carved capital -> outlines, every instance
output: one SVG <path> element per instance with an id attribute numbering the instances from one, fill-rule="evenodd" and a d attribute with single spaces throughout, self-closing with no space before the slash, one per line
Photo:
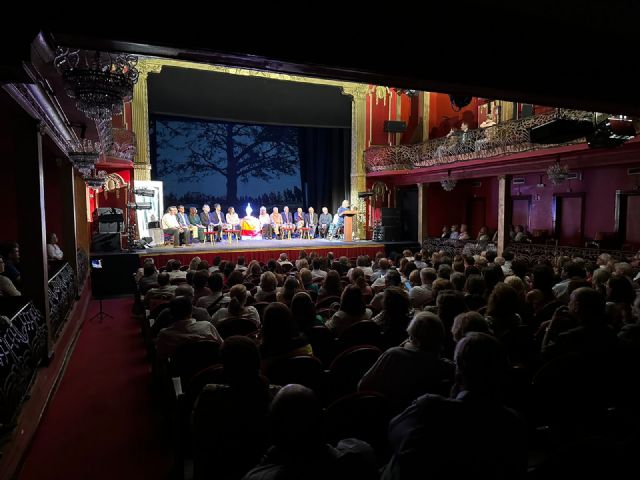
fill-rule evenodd
<path id="1" fill-rule="evenodd" d="M 148 59 L 141 59 L 138 63 L 136 67 L 139 73 L 139 81 L 145 81 L 149 73 L 159 73 L 162 71 L 163 65 L 160 61 L 156 60 Z"/>
<path id="2" fill-rule="evenodd" d="M 369 92 L 369 86 L 364 84 L 356 84 L 352 85 L 346 85 L 341 87 L 342 93 L 344 95 L 352 96 L 355 101 L 365 101 L 366 97 Z"/>

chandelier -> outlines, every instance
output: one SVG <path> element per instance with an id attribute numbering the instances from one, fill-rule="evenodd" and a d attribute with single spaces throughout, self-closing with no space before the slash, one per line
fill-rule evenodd
<path id="1" fill-rule="evenodd" d="M 73 145 L 68 153 L 68 156 L 74 167 L 83 175 L 87 175 L 94 169 L 99 157 L 102 148 L 100 142 L 94 142 L 88 139 L 82 139 L 77 144 Z"/>
<path id="2" fill-rule="evenodd" d="M 98 171 L 96 171 L 94 167 L 87 175 L 82 175 L 88 187 L 97 190 L 103 187 L 107 179 L 107 172 L 102 170 Z"/>
<path id="3" fill-rule="evenodd" d="M 558 185 L 564 182 L 568 178 L 569 174 L 569 169 L 567 165 L 561 165 L 557 160 L 553 165 L 549 166 L 547 170 L 547 175 L 550 180 L 554 185 Z"/>
<path id="4" fill-rule="evenodd" d="M 448 192 L 453 190 L 455 187 L 457 183 L 457 181 L 450 176 L 450 171 L 447 177 L 447 178 L 441 180 L 440 182 L 443 189 Z"/>
<path id="5" fill-rule="evenodd" d="M 58 47 L 54 64 L 63 76 L 67 95 L 76 100 L 76 107 L 89 118 L 96 121 L 110 119 L 112 115 L 121 113 L 123 100 L 130 98 L 133 92 L 133 85 L 137 82 L 139 73 L 136 67 L 138 57 L 127 54 L 113 54 L 96 51 L 75 50 Z"/>

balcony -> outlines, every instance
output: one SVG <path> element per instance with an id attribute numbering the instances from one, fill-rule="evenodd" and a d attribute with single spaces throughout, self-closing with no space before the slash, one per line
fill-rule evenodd
<path id="1" fill-rule="evenodd" d="M 504 122 L 487 128 L 471 130 L 447 137 L 434 139 L 420 144 L 372 147 L 365 152 L 366 173 L 406 170 L 453 164 L 459 162 L 488 158 L 581 143 L 586 141 L 584 137 L 569 142 L 552 144 L 535 144 L 531 142 L 530 129 L 543 125 L 557 118 L 593 121 L 594 116 L 592 112 L 573 110 L 558 110 L 560 111 Z"/>

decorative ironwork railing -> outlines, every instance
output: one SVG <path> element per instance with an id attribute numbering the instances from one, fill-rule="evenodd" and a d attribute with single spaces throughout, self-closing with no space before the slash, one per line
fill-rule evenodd
<path id="1" fill-rule="evenodd" d="M 61 327 L 67 318 L 75 300 L 76 294 L 76 289 L 75 276 L 72 267 L 67 263 L 50 279 L 48 283 L 50 316 L 50 322 L 52 333 L 52 337 L 57 337 Z"/>
<path id="2" fill-rule="evenodd" d="M 78 273 L 77 278 L 77 289 L 78 293 L 81 292 L 87 277 L 89 269 L 89 259 L 84 249 L 78 247 L 76 257 Z"/>
<path id="3" fill-rule="evenodd" d="M 574 257 L 579 257 L 586 260 L 595 262 L 600 254 L 606 253 L 610 254 L 612 258 L 621 261 L 626 260 L 634 256 L 634 252 L 629 251 L 611 250 L 592 248 L 584 248 L 567 246 L 545 245 L 525 243 L 517 243 L 513 242 L 509 244 L 508 249 L 514 253 L 516 257 L 527 261 L 531 264 L 536 264 L 542 262 L 553 262 L 554 259 L 561 256 Z"/>
<path id="4" fill-rule="evenodd" d="M 477 255 L 484 251 L 496 251 L 496 244 L 489 242 L 480 242 L 472 240 L 466 241 L 461 241 L 448 239 L 434 238 L 429 238 L 423 241 L 423 248 L 430 252 L 438 252 L 443 251 L 448 256 L 453 259 L 457 255 Z"/>
<path id="5" fill-rule="evenodd" d="M 0 380 L 0 433 L 12 428 L 23 400 L 31 385 L 36 369 L 47 354 L 47 329 L 45 319 L 42 313 L 36 309 L 32 302 L 28 302 L 10 321 L 7 317 L 0 317 Z"/>
<path id="6" fill-rule="evenodd" d="M 556 118 L 593 121 L 593 113 L 575 110 L 562 110 L 557 113 L 542 114 L 522 119 L 512 120 L 483 129 L 470 130 L 446 137 L 434 139 L 420 144 L 371 147 L 365 153 L 366 173 L 394 170 L 404 170 L 450 164 L 462 161 L 485 158 L 585 142 L 584 138 L 561 144 L 533 144 L 530 140 L 530 129 L 544 124 Z"/>

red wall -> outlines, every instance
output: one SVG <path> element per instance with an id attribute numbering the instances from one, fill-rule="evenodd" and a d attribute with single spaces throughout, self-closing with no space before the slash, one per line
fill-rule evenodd
<path id="1" fill-rule="evenodd" d="M 427 204 L 428 212 L 427 219 L 429 236 L 439 236 L 444 225 L 460 224 L 472 221 L 467 217 L 469 203 L 475 197 L 481 197 L 485 199 L 485 225 L 492 230 L 497 229 L 498 193 L 498 182 L 496 177 L 491 177 L 475 180 L 464 180 L 458 182 L 454 190 L 447 192 L 437 183 L 429 184 L 427 191 Z M 472 237 L 477 237 L 478 229 L 470 232 Z M 474 187 L 473 183 L 478 181 L 482 184 L 478 187 Z"/>
<path id="2" fill-rule="evenodd" d="M 566 182 L 558 186 L 552 185 L 545 175 L 542 179 L 546 187 L 540 188 L 536 186 L 540 181 L 540 174 L 534 174 L 524 175 L 525 185 L 512 185 L 511 190 L 512 195 L 532 195 L 532 200 L 530 219 L 530 230 L 545 229 L 551 232 L 553 227 L 552 204 L 554 193 L 575 192 L 573 193 L 585 192 L 585 237 L 590 238 L 597 232 L 613 232 L 615 228 L 615 204 L 616 190 L 632 190 L 640 185 L 640 176 L 627 176 L 627 166 L 605 166 L 596 168 L 582 170 L 582 181 L 576 180 Z"/>
<path id="3" fill-rule="evenodd" d="M 449 95 L 438 93 L 430 93 L 429 104 L 429 139 L 445 136 L 452 128 L 459 128 L 463 120 L 468 121 L 471 129 L 477 128 L 478 124 L 477 120 L 478 104 L 478 99 L 474 97 L 469 105 L 457 112 L 453 110 Z"/>
<path id="4" fill-rule="evenodd" d="M 408 96 L 403 94 L 398 96 L 395 89 L 389 89 L 385 100 L 376 98 L 374 86 L 371 86 L 373 93 L 367 96 L 366 103 L 366 145 L 396 145 L 396 134 L 390 134 L 384 131 L 384 121 L 391 120 L 405 121 L 407 124 L 407 129 L 400 137 L 399 144 L 414 143 L 421 140 L 421 132 L 415 132 L 420 125 L 420 103 L 421 101 L 419 96 Z M 400 115 L 397 108 L 398 97 L 400 101 Z"/>

